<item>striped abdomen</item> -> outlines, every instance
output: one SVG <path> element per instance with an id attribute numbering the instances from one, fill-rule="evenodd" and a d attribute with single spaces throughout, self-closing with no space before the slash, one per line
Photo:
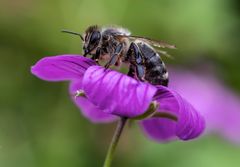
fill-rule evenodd
<path id="1" fill-rule="evenodd" d="M 166 67 L 164 63 L 161 59 L 160 55 L 150 46 L 144 43 L 139 43 L 138 45 L 140 49 L 143 54 L 145 61 L 144 60 L 145 70 L 146 70 L 145 73 L 144 79 L 151 83 L 155 85 L 162 85 L 167 86 L 168 84 L 168 73 L 166 69 Z"/>

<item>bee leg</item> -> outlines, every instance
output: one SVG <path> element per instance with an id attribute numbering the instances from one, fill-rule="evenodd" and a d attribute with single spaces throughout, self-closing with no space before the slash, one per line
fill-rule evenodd
<path id="1" fill-rule="evenodd" d="M 135 74 L 135 69 L 134 65 L 130 64 L 129 70 L 127 75 L 133 78 L 134 78 Z"/>
<path id="2" fill-rule="evenodd" d="M 119 43 L 121 44 L 118 44 L 114 52 L 111 56 L 111 59 L 110 60 L 105 66 L 106 69 L 110 67 L 110 66 L 115 64 L 117 62 L 118 58 L 121 53 L 123 46 L 123 44 Z"/>
<path id="3" fill-rule="evenodd" d="M 101 53 L 101 48 L 97 48 L 96 53 L 97 54 L 94 54 L 91 58 L 93 61 L 94 59 L 96 63 L 99 64 L 98 60 L 99 62 L 99 58 Z"/>
<path id="4" fill-rule="evenodd" d="M 138 45 L 133 42 L 132 42 L 129 48 L 127 55 L 127 59 L 129 59 L 131 64 L 131 65 L 135 66 L 135 69 L 137 77 L 140 81 L 144 81 L 145 70 L 144 63 L 143 54 L 142 56 L 141 50 L 140 52 Z"/>
<path id="5" fill-rule="evenodd" d="M 145 69 L 143 65 L 138 65 L 137 63 L 136 68 L 137 78 L 141 81 L 146 81 L 144 79 Z"/>

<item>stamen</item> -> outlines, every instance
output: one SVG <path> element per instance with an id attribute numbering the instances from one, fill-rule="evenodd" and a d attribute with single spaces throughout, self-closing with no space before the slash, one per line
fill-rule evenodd
<path id="1" fill-rule="evenodd" d="M 81 90 L 77 90 L 74 97 L 76 98 L 79 97 L 86 97 L 86 95 L 84 91 L 80 89 Z"/>

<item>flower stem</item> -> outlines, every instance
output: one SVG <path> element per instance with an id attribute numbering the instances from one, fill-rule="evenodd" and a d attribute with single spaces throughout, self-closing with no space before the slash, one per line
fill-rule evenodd
<path id="1" fill-rule="evenodd" d="M 120 118 L 122 119 L 120 119 L 116 128 L 111 142 L 107 153 L 103 167 L 109 167 L 111 166 L 112 158 L 113 160 L 113 155 L 115 151 L 117 145 L 121 135 L 124 127 L 126 123 L 127 119 L 128 118 L 122 117 Z"/>

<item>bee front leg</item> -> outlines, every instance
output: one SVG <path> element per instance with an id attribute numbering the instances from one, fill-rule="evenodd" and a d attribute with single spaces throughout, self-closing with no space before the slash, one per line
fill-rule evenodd
<path id="1" fill-rule="evenodd" d="M 93 61 L 94 59 L 96 63 L 99 64 L 99 59 L 101 52 L 101 48 L 97 48 L 96 53 L 97 54 L 94 54 L 91 58 Z"/>
<path id="2" fill-rule="evenodd" d="M 123 48 L 123 44 L 121 43 L 119 43 L 116 48 L 114 52 L 111 56 L 111 58 L 109 62 L 105 65 L 105 68 L 109 68 L 110 66 L 115 65 L 116 61 L 117 63 L 118 58 L 121 53 Z"/>

